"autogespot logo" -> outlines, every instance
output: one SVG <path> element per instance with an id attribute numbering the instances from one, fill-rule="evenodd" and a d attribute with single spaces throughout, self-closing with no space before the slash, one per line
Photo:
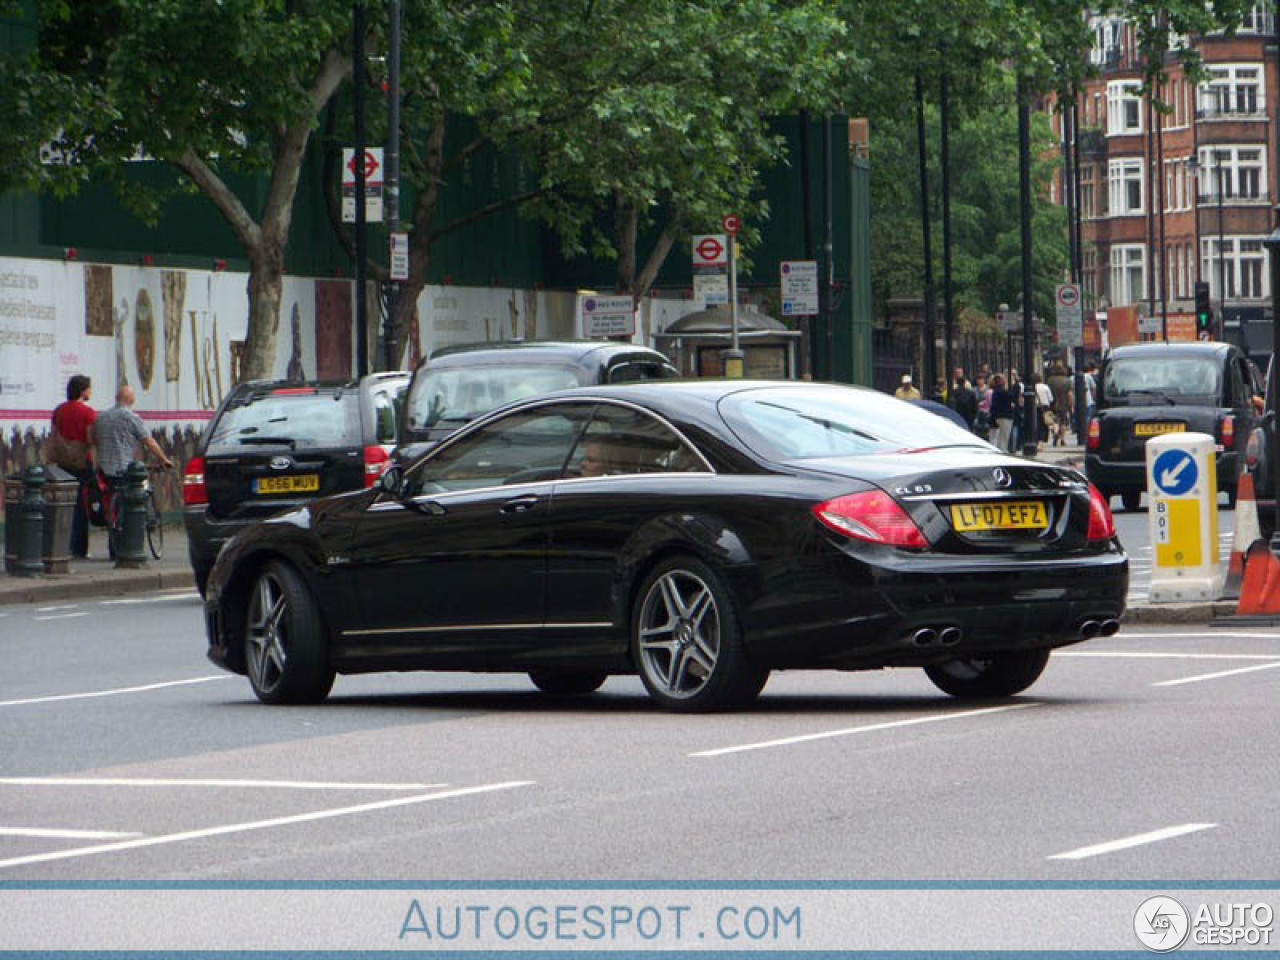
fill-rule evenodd
<path id="1" fill-rule="evenodd" d="M 1190 928 L 1190 918 L 1188 912 L 1178 900 L 1167 896 L 1155 896 L 1144 901 L 1138 908 L 1134 918 L 1134 931 L 1141 944 L 1150 951 L 1163 953 L 1175 950 L 1185 942 Z"/>

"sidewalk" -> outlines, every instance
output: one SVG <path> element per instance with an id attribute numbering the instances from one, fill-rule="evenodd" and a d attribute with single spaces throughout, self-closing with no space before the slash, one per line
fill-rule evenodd
<path id="1" fill-rule="evenodd" d="M 189 564 L 185 531 L 180 524 L 167 524 L 165 528 L 164 557 L 155 561 L 148 552 L 146 565 L 140 569 L 117 569 L 114 562 L 108 558 L 105 531 L 93 529 L 90 538 L 90 559 L 72 561 L 67 575 L 47 575 L 35 578 L 19 577 L 0 572 L 0 605 L 83 599 L 167 589 L 194 588 L 194 576 Z"/>

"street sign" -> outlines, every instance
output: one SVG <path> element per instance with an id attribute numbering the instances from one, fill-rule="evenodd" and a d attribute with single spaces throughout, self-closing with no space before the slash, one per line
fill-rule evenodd
<path id="1" fill-rule="evenodd" d="M 1152 476 L 1160 492 L 1169 496 L 1181 496 L 1187 493 L 1195 484 L 1198 477 L 1198 469 L 1191 453 L 1181 449 L 1171 449 L 1163 452 L 1155 460 L 1152 470 Z"/>
<path id="2" fill-rule="evenodd" d="M 605 296 L 587 294 L 578 296 L 578 313 L 581 318 L 582 330 L 585 337 L 633 336 L 635 331 L 635 308 L 634 299 L 631 295 Z"/>
<path id="3" fill-rule="evenodd" d="M 709 267 L 728 267 L 728 241 L 725 234 L 718 235 L 695 235 L 692 239 L 692 247 L 693 265 L 694 269 Z"/>
<path id="4" fill-rule="evenodd" d="M 1216 438 L 1208 434 L 1188 432 L 1156 436 L 1146 441 L 1145 452 L 1150 540 L 1153 550 L 1148 600 L 1153 603 L 1217 599 L 1221 585 L 1221 572 L 1219 568 L 1216 456 Z"/>
<path id="5" fill-rule="evenodd" d="M 1083 314 L 1080 284 L 1058 284 L 1055 293 L 1055 303 L 1059 346 L 1074 348 L 1083 344 Z"/>
<path id="6" fill-rule="evenodd" d="M 736 215 L 731 214 L 724 217 L 721 222 L 722 228 L 726 233 L 732 236 L 737 234 L 741 228 L 741 219 Z"/>
<path id="7" fill-rule="evenodd" d="M 783 316 L 809 316 L 818 314 L 819 305 L 818 262 L 813 260 L 783 261 L 780 266 L 781 284 L 781 311 Z"/>
<path id="8" fill-rule="evenodd" d="M 389 268 L 391 281 L 403 281 L 409 279 L 409 238 L 406 232 L 391 232 L 390 237 Z"/>
<path id="9" fill-rule="evenodd" d="M 365 178 L 366 208 L 365 217 L 367 222 L 381 222 L 383 218 L 383 148 L 370 148 L 365 151 L 363 166 Z M 342 184 L 342 222 L 354 223 L 356 219 L 356 170 L 355 151 L 351 149 L 343 149 Z"/>
<path id="10" fill-rule="evenodd" d="M 1017 332 L 1021 330 L 1022 324 L 1020 315 L 1012 311 L 1004 311 L 998 310 L 996 313 L 996 320 L 998 329 L 1002 332 Z"/>
<path id="11" fill-rule="evenodd" d="M 723 273 L 697 275 L 693 276 L 693 295 L 695 300 L 701 300 L 705 305 L 720 304 L 727 304 L 729 300 L 729 284 L 727 274 Z"/>

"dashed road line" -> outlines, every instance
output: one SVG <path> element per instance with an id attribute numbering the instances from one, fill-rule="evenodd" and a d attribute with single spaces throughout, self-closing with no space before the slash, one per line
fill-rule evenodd
<path id="1" fill-rule="evenodd" d="M 86 617 L 90 614 L 86 612 L 77 612 L 73 613 L 56 614 L 45 616 L 36 616 L 32 619 L 37 622 L 44 622 Z"/>
<path id="2" fill-rule="evenodd" d="M 303 781 L 209 778 L 81 778 L 59 777 L 0 777 L 0 786 L 136 787 L 190 787 L 263 788 L 297 790 L 417 791 L 447 787 L 448 783 L 411 783 Z"/>
<path id="3" fill-rule="evenodd" d="M 127 598 L 99 601 L 99 605 L 132 605 L 156 603 L 177 600 L 193 599 L 199 597 L 198 592 L 185 590 L 181 592 L 138 598 Z"/>
<path id="4" fill-rule="evenodd" d="M 1086 846 L 1062 853 L 1049 856 L 1049 860 L 1079 860 L 1174 838 L 1217 827 L 1216 823 L 1189 823 L 1177 826 L 1135 835 L 1117 840 Z"/>
<path id="5" fill-rule="evenodd" d="M 113 696 L 132 693 L 145 692 L 177 686 L 189 685 L 231 679 L 230 673 L 188 679 L 155 683 L 137 686 L 97 691 L 0 701 L 0 707 L 16 706 Z"/>
<path id="6" fill-rule="evenodd" d="M 1234 676 L 1280 667 L 1280 660 L 1269 663 L 1213 673 L 1158 682 L 1150 685 L 1154 687 L 1169 687 Z"/>
<path id="7" fill-rule="evenodd" d="M 31 828 L 12 828 L 0 827 L 0 836 L 9 836 L 54 839 L 79 839 L 83 840 L 133 838 L 144 836 L 138 832 L 98 831 L 63 829 Z"/>
<path id="8" fill-rule="evenodd" d="M 39 613 L 46 613 L 78 609 L 79 604 L 66 604 L 60 605 L 38 607 L 35 611 Z"/>
<path id="9" fill-rule="evenodd" d="M 1167 659 L 1247 660 L 1268 661 L 1280 664 L 1280 656 L 1273 654 L 1250 654 L 1134 651 L 1078 651 L 1063 650 L 1054 652 L 1053 657 L 1100 658 Z"/>

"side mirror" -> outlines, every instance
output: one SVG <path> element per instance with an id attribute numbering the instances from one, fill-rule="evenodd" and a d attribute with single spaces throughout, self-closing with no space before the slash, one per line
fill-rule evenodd
<path id="1" fill-rule="evenodd" d="M 404 476 L 402 468 L 394 464 L 389 466 L 383 471 L 378 480 L 378 489 L 383 493 L 398 500 L 402 497 L 404 486 Z"/>

